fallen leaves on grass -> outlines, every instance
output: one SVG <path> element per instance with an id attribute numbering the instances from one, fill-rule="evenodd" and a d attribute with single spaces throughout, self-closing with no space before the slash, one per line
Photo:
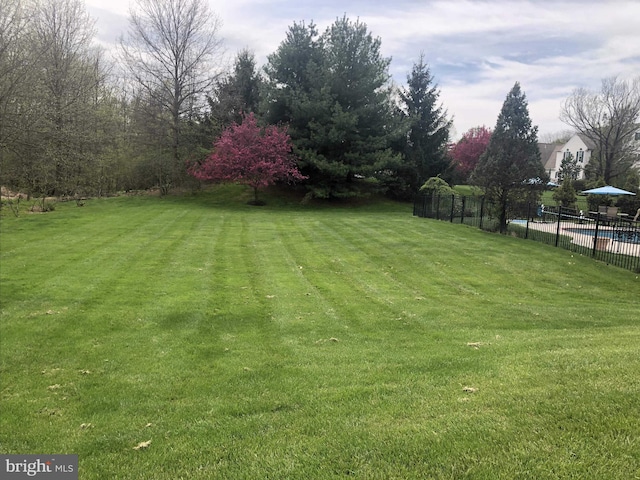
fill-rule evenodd
<path id="1" fill-rule="evenodd" d="M 91 423 L 83 423 L 80 425 L 80 429 L 84 429 L 93 428 L 93 424 Z"/>
<path id="2" fill-rule="evenodd" d="M 43 407 L 42 409 L 38 411 L 38 413 L 43 414 L 49 415 L 50 416 L 61 415 L 62 412 L 63 411 L 57 408 L 53 408 Z"/>
<path id="3" fill-rule="evenodd" d="M 489 341 L 488 343 L 482 342 L 467 342 L 466 344 L 467 346 L 475 349 L 479 349 L 482 346 L 491 345 L 491 343 Z M 498 335 L 496 335 L 496 339 L 500 339 L 501 337 Z"/>
<path id="4" fill-rule="evenodd" d="M 137 450 L 145 449 L 149 447 L 152 441 L 151 440 L 147 440 L 139 443 L 132 449 Z"/>
<path id="5" fill-rule="evenodd" d="M 477 388 L 466 386 L 464 388 L 463 386 L 463 391 L 467 393 L 473 393 L 477 392 Z"/>
<path id="6" fill-rule="evenodd" d="M 79 369 L 79 373 L 80 373 L 84 375 L 85 375 L 91 374 L 91 371 L 84 369 L 80 370 Z"/>
<path id="7" fill-rule="evenodd" d="M 54 384 L 47 387 L 47 388 L 52 391 L 61 388 L 61 385 L 59 384 Z"/>

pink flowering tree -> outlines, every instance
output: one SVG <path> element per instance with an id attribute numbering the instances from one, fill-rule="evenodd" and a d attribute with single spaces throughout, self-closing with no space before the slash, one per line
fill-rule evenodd
<path id="1" fill-rule="evenodd" d="M 259 127 L 254 113 L 244 116 L 241 124 L 235 124 L 226 129 L 215 143 L 213 152 L 203 163 L 194 165 L 188 170 L 191 175 L 201 180 L 223 182 L 233 182 L 248 185 L 254 189 L 254 204 L 258 204 L 258 190 L 280 181 L 290 181 L 301 180 L 307 178 L 298 171 L 295 158 L 292 153 L 291 140 L 285 129 L 280 129 L 272 125 L 263 128 Z"/>
<path id="2" fill-rule="evenodd" d="M 455 144 L 450 153 L 455 167 L 465 181 L 466 181 L 471 173 L 475 168 L 481 155 L 483 154 L 487 147 L 492 134 L 490 130 L 484 126 L 472 128 L 465 133 L 459 141 Z"/>

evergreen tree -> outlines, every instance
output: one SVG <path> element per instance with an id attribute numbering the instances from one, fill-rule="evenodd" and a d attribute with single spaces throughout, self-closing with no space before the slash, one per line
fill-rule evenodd
<path id="1" fill-rule="evenodd" d="M 552 197 L 559 204 L 564 207 L 571 207 L 575 205 L 576 199 L 576 192 L 572 182 L 568 179 L 565 179 L 561 186 L 554 190 Z"/>
<path id="2" fill-rule="evenodd" d="M 576 201 L 576 192 L 573 183 L 577 179 L 580 169 L 576 158 L 569 152 L 565 152 L 558 173 L 558 179 L 561 183 L 561 186 L 554 191 L 553 198 L 556 202 L 565 207 L 570 207 L 574 205 Z"/>
<path id="3" fill-rule="evenodd" d="M 271 124 L 285 123 L 289 124 L 289 133 L 296 144 L 300 139 L 309 137 L 308 124 L 317 114 L 318 108 L 314 108 L 312 95 L 318 98 L 322 84 L 321 73 L 323 58 L 317 30 L 315 24 L 294 23 L 287 32 L 285 40 L 281 43 L 276 52 L 268 57 L 268 62 L 265 68 L 265 94 L 261 110 L 266 121 Z"/>
<path id="4" fill-rule="evenodd" d="M 319 38 L 314 25 L 294 24 L 276 53 L 270 57 L 266 70 L 269 81 L 268 93 L 265 103 L 267 120 L 271 123 L 286 121 L 290 126 L 289 132 L 300 160 L 300 168 L 309 178 L 307 185 L 310 195 L 317 197 L 345 197 L 361 194 L 359 178 L 372 175 L 396 159 L 390 148 L 393 121 L 388 69 L 390 60 L 380 55 L 380 39 L 372 37 L 364 24 L 343 18 L 335 21 Z"/>
<path id="5" fill-rule="evenodd" d="M 398 175 L 411 193 L 415 193 L 426 179 L 446 173 L 450 167 L 450 160 L 447 153 L 447 145 L 449 141 L 449 132 L 452 122 L 447 117 L 447 113 L 438 102 L 439 93 L 424 59 L 424 54 L 421 54 L 418 63 L 414 64 L 411 74 L 407 76 L 407 88 L 399 91 L 402 116 L 406 122 L 405 126 L 409 129 L 401 148 L 404 155 L 404 162 L 398 170 Z"/>
<path id="6" fill-rule="evenodd" d="M 208 98 L 213 123 L 221 129 L 242 121 L 243 115 L 258 111 L 260 100 L 260 92 L 262 80 L 256 68 L 256 62 L 255 55 L 250 51 L 245 49 L 239 52 L 235 60 L 233 73 L 217 83 L 214 91 L 214 95 Z"/>
<path id="7" fill-rule="evenodd" d="M 558 174 L 558 178 L 559 182 L 563 183 L 567 182 L 570 183 L 573 181 L 577 180 L 581 168 L 578 164 L 578 160 L 569 152 L 565 152 L 563 156 Z"/>
<path id="8" fill-rule="evenodd" d="M 472 175 L 472 182 L 483 188 L 488 199 L 496 203 L 499 208 L 499 226 L 501 232 L 505 232 L 507 223 L 507 208 L 509 204 L 529 194 L 535 186 L 546 183 L 547 176 L 541 161 L 537 137 L 538 126 L 532 126 L 525 94 L 521 90 L 520 85 L 517 81 L 505 99 L 490 141 L 486 151 L 481 157 Z"/>

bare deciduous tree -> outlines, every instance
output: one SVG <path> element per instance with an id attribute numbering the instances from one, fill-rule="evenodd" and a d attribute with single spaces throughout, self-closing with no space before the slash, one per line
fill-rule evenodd
<path id="1" fill-rule="evenodd" d="M 633 164 L 637 155 L 633 143 L 635 134 L 638 130 L 638 119 L 640 115 L 640 77 L 625 81 L 613 77 L 602 80 L 601 91 L 592 92 L 583 88 L 576 89 L 564 103 L 561 110 L 560 119 L 565 123 L 591 139 L 597 146 L 595 158 L 593 156 L 590 162 L 595 168 L 595 174 L 608 183 L 625 174 Z"/>
<path id="2" fill-rule="evenodd" d="M 106 136 L 100 137 L 96 134 L 103 130 L 101 120 L 106 78 L 106 68 L 97 49 L 93 47 L 94 22 L 87 14 L 82 0 L 0 0 L 0 163 L 5 181 L 12 186 L 32 195 L 73 194 L 93 182 L 91 176 L 95 174 L 95 163 L 107 142 Z"/>
<path id="3" fill-rule="evenodd" d="M 41 54 L 39 62 L 39 93 L 38 120 L 39 148 L 33 150 L 39 156 L 33 161 L 40 163 L 43 176 L 43 187 L 53 193 L 71 195 L 75 194 L 80 184 L 87 183 L 91 165 L 96 156 L 95 146 L 96 140 L 94 133 L 97 119 L 99 87 L 105 80 L 105 69 L 98 50 L 92 46 L 95 22 L 87 13 L 83 2 L 79 0 L 43 0 L 36 11 L 34 36 Z"/>
<path id="4" fill-rule="evenodd" d="M 11 147 L 16 135 L 22 130 L 15 100 L 30 89 L 25 87 L 33 66 L 37 57 L 30 45 L 31 26 L 33 18 L 23 0 L 0 0 L 0 163 L 4 157 L 5 151 Z"/>
<path id="5" fill-rule="evenodd" d="M 27 28 L 29 20 L 29 16 L 20 0 L 0 0 L 0 41 L 0 101 L 4 101 L 9 95 L 18 82 L 21 74 L 20 68 L 26 64 L 25 59 L 27 52 L 24 46 L 24 39 L 28 32 Z"/>
<path id="6" fill-rule="evenodd" d="M 205 0 L 138 0 L 130 12 L 130 25 L 128 36 L 120 41 L 122 58 L 129 72 L 155 104 L 160 105 L 167 115 L 166 124 L 173 166 L 181 165 L 181 123 L 205 104 L 205 94 L 214 84 L 222 50 L 222 42 L 219 37 L 220 21 L 209 9 Z M 158 179 L 164 194 L 172 184 L 172 172 L 165 170 Z"/>

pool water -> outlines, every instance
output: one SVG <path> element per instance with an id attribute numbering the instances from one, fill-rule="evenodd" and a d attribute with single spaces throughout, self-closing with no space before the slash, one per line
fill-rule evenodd
<path id="1" fill-rule="evenodd" d="M 621 230 L 617 231 L 609 230 L 598 230 L 598 238 L 607 238 L 634 244 L 640 243 L 640 232 L 636 231 Z M 568 232 L 591 236 L 595 236 L 595 229 L 587 228 L 565 228 L 564 230 Z"/>

